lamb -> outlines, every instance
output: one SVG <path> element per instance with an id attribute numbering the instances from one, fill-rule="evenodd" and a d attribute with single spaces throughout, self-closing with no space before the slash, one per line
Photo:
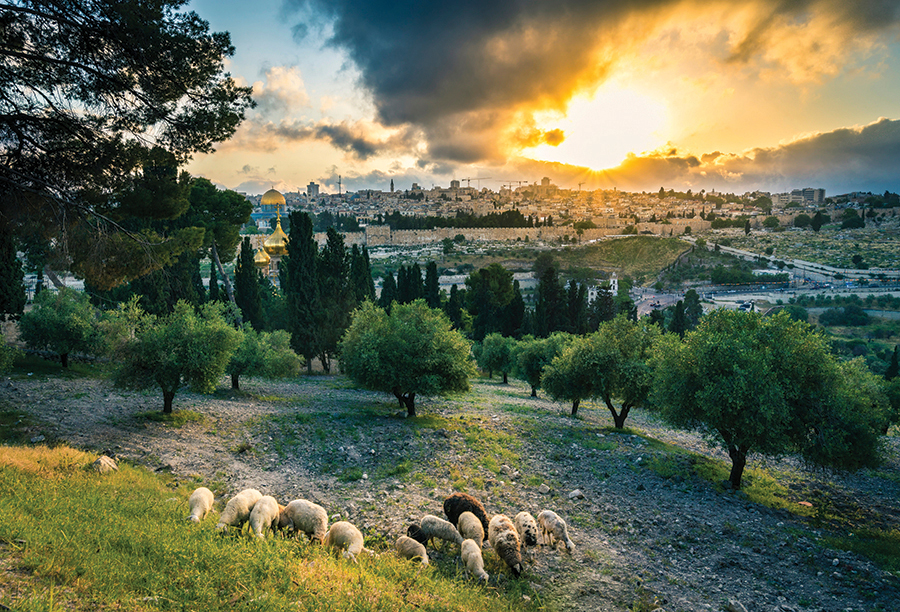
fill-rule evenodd
<path id="1" fill-rule="evenodd" d="M 279 523 L 279 528 L 290 528 L 296 536 L 299 532 L 305 533 L 311 541 L 315 540 L 322 543 L 328 529 L 328 517 L 324 508 L 310 501 L 299 499 L 289 502 L 281 513 Z"/>
<path id="2" fill-rule="evenodd" d="M 571 554 L 576 547 L 569 537 L 565 521 L 554 512 L 550 510 L 544 510 L 538 515 L 537 520 L 541 528 L 542 540 L 542 544 L 548 544 L 555 547 L 555 541 L 564 541 L 566 548 Z"/>
<path id="3" fill-rule="evenodd" d="M 536 546 L 538 542 L 538 528 L 534 517 L 528 511 L 522 511 L 517 514 L 514 520 L 516 528 L 523 546 L 528 547 Z"/>
<path id="4" fill-rule="evenodd" d="M 460 545 L 463 539 L 456 527 L 451 523 L 433 515 L 425 515 L 418 523 L 414 523 L 409 526 L 406 534 L 423 545 L 436 538 L 449 541 Z"/>
<path id="5" fill-rule="evenodd" d="M 444 501 L 443 506 L 444 513 L 452 524 L 457 525 L 459 517 L 462 513 L 468 511 L 474 514 L 481 522 L 484 532 L 487 533 L 489 529 L 489 525 L 485 509 L 481 502 L 473 496 L 460 492 L 456 492 L 447 497 Z"/>
<path id="6" fill-rule="evenodd" d="M 251 532 L 261 539 L 265 538 L 265 531 L 274 530 L 278 523 L 283 507 L 271 496 L 263 496 L 256 502 L 251 511 L 249 520 Z"/>
<path id="7" fill-rule="evenodd" d="M 227 532 L 229 526 L 234 526 L 240 529 L 249 518 L 253 507 L 262 495 L 257 489 L 246 489 L 237 494 L 228 501 L 225 508 L 221 514 L 216 529 L 223 533 Z"/>
<path id="8" fill-rule="evenodd" d="M 474 540 L 479 547 L 483 546 L 485 534 L 481 521 L 471 512 L 467 511 L 459 515 L 458 524 L 458 530 L 463 538 Z"/>
<path id="9" fill-rule="evenodd" d="M 488 532 L 489 541 L 496 554 L 507 563 L 515 577 L 519 577 L 522 570 L 519 536 L 514 524 L 506 515 L 498 514 L 491 519 Z"/>
<path id="10" fill-rule="evenodd" d="M 407 559 L 413 559 L 420 558 L 422 566 L 429 566 L 429 560 L 425 546 L 412 538 L 405 536 L 400 536 L 395 543 L 395 548 L 400 556 Z"/>
<path id="11" fill-rule="evenodd" d="M 344 549 L 342 556 L 356 563 L 356 557 L 359 553 L 364 551 L 371 554 L 370 550 L 364 548 L 363 543 L 363 537 L 361 533 L 355 526 L 343 520 L 333 524 L 324 537 L 323 544 L 326 546 L 331 546 L 338 549 Z"/>
<path id="12" fill-rule="evenodd" d="M 207 487 L 199 487 L 190 495 L 189 502 L 190 514 L 187 520 L 197 523 L 202 521 L 212 508 L 214 500 L 214 495 Z"/>
<path id="13" fill-rule="evenodd" d="M 471 539 L 465 539 L 461 545 L 461 558 L 468 574 L 469 571 L 478 578 L 488 582 L 489 576 L 484 569 L 483 558 L 481 552 L 481 548 L 475 540 Z"/>

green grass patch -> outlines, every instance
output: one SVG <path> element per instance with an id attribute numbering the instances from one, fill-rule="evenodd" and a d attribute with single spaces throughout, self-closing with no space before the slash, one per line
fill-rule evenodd
<path id="1" fill-rule="evenodd" d="M 0 404 L 0 443 L 9 444 L 21 444 L 25 443 L 34 435 L 31 431 L 38 423 L 28 414 L 4 404 Z"/>
<path id="2" fill-rule="evenodd" d="M 885 570 L 900 578 L 900 529 L 889 529 L 869 528 L 856 531 L 849 535 L 833 535 L 823 538 L 826 545 L 866 556 Z"/>
<path id="3" fill-rule="evenodd" d="M 161 423 L 174 427 L 181 427 L 187 423 L 192 422 L 200 423 L 204 421 L 205 417 L 201 414 L 195 411 L 186 409 L 174 410 L 172 413 L 166 414 L 161 411 L 152 411 L 142 412 L 135 415 L 135 419 L 139 421 L 147 421 Z"/>
<path id="4" fill-rule="evenodd" d="M 68 368 L 63 368 L 60 362 L 41 358 L 36 355 L 23 355 L 14 361 L 12 370 L 7 375 L 14 380 L 43 380 L 60 378 L 69 380 L 80 378 L 106 378 L 109 374 L 109 366 L 100 364 L 80 362 L 70 358 Z"/>
<path id="5" fill-rule="evenodd" d="M 5 556 L 14 567 L 8 582 L 16 581 L 0 598 L 3 605 L 16 610 L 92 609 L 234 611 L 330 610 L 335 612 L 400 610 L 497 611 L 538 610 L 544 603 L 525 581 L 514 581 L 499 588 L 487 588 L 461 578 L 454 558 L 422 570 L 390 553 L 374 559 L 363 556 L 354 565 L 320 546 L 278 538 L 259 541 L 239 535 L 223 537 L 214 532 L 215 516 L 196 526 L 185 521 L 190 486 L 171 491 L 165 479 L 146 471 L 121 464 L 118 472 L 101 477 L 87 469 L 95 456 L 64 448 L 54 450 L 4 447 L 0 448 L 0 539 L 5 545 Z M 388 545 L 377 538 L 367 538 L 367 545 L 377 549 Z M 533 603 L 523 602 L 522 594 L 528 594 Z"/>

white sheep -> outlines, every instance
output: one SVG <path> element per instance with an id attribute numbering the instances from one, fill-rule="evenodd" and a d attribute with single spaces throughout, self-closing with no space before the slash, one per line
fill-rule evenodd
<path id="1" fill-rule="evenodd" d="M 214 501 L 214 495 L 207 487 L 198 487 L 191 495 L 189 499 L 189 504 L 190 514 L 186 519 L 192 522 L 198 523 L 202 521 L 212 508 Z"/>
<path id="2" fill-rule="evenodd" d="M 285 506 L 279 519 L 279 528 L 290 528 L 296 536 L 300 531 L 306 534 L 310 540 L 316 540 L 321 544 L 328 529 L 328 517 L 324 508 L 310 501 L 299 499 L 292 501 Z"/>
<path id="3" fill-rule="evenodd" d="M 461 545 L 461 558 L 468 574 L 470 572 L 478 578 L 488 582 L 489 576 L 485 570 L 480 546 L 474 539 L 464 539 Z"/>
<path id="4" fill-rule="evenodd" d="M 515 577 L 519 576 L 522 570 L 519 536 L 514 524 L 506 515 L 498 514 L 491 518 L 489 525 L 489 541 L 496 554 L 507 563 Z"/>
<path id="5" fill-rule="evenodd" d="M 429 561 L 427 552 L 423 544 L 407 536 L 400 536 L 395 543 L 395 547 L 398 553 L 402 558 L 411 559 L 420 558 L 422 566 L 429 566 Z"/>
<path id="6" fill-rule="evenodd" d="M 253 507 L 262 495 L 257 489 L 246 489 L 237 494 L 228 501 L 225 508 L 221 514 L 216 529 L 223 533 L 227 532 L 230 526 L 238 527 L 240 529 L 249 518 Z"/>
<path id="7" fill-rule="evenodd" d="M 425 515 L 418 523 L 414 523 L 409 526 L 407 532 L 408 536 L 423 544 L 426 544 L 435 538 L 452 542 L 457 544 L 461 544 L 463 538 L 455 526 L 450 522 L 433 515 Z"/>
<path id="8" fill-rule="evenodd" d="M 283 506 L 280 506 L 274 497 L 270 496 L 262 496 L 254 505 L 251 511 L 249 520 L 251 533 L 261 539 L 265 538 L 265 532 L 274 530 L 278 523 Z"/>
<path id="9" fill-rule="evenodd" d="M 517 531 L 521 542 L 524 547 L 532 547 L 537 545 L 538 541 L 538 527 L 535 519 L 528 511 L 522 511 L 517 514 L 514 520 Z"/>
<path id="10" fill-rule="evenodd" d="M 364 551 L 372 555 L 372 551 L 364 548 L 364 543 L 362 534 L 355 526 L 346 521 L 340 521 L 333 524 L 324 537 L 323 544 L 326 546 L 331 546 L 338 549 L 343 550 L 342 556 L 356 563 L 356 556 Z"/>
<path id="11" fill-rule="evenodd" d="M 542 540 L 542 544 L 548 544 L 555 547 L 556 540 L 565 542 L 566 549 L 571 553 L 575 550 L 575 546 L 568 534 L 566 522 L 554 512 L 550 510 L 544 510 L 538 515 L 537 520 L 541 528 Z"/>
<path id="12" fill-rule="evenodd" d="M 465 539 L 473 539 L 479 547 L 483 547 L 485 534 L 483 526 L 479 518 L 473 512 L 465 511 L 458 518 L 458 529 L 461 535 Z"/>

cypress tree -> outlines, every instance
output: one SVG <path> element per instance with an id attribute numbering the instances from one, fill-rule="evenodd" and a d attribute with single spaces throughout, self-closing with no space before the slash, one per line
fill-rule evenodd
<path id="1" fill-rule="evenodd" d="M 244 320 L 249 322 L 254 329 L 258 331 L 262 330 L 262 308 L 259 282 L 257 277 L 258 272 L 255 266 L 253 251 L 249 237 L 244 237 L 235 269 L 235 303 L 241 310 Z"/>
<path id="2" fill-rule="evenodd" d="M 8 319 L 15 320 L 22 315 L 26 299 L 24 283 L 24 275 L 21 263 L 16 256 L 16 249 L 12 234 L 5 224 L 0 227 L 0 322 Z"/>
<path id="3" fill-rule="evenodd" d="M 345 331 L 349 326 L 352 312 L 356 304 L 350 280 L 350 261 L 342 236 L 333 226 L 327 229 L 327 240 L 319 256 L 317 266 L 317 276 L 320 288 L 320 297 L 317 315 L 317 323 L 320 340 L 318 348 L 318 355 L 326 373 L 330 372 L 330 362 Z"/>
<path id="4" fill-rule="evenodd" d="M 422 298 L 425 296 L 423 277 L 421 269 L 418 263 L 413 263 L 408 272 L 408 278 L 410 290 L 411 301 Z"/>
<path id="5" fill-rule="evenodd" d="M 391 271 L 387 271 L 383 278 L 381 294 L 378 302 L 379 306 L 385 310 L 387 314 L 390 314 L 392 303 L 398 300 L 398 289 L 397 284 Z"/>
<path id="6" fill-rule="evenodd" d="M 555 331 L 562 331 L 566 321 L 566 298 L 564 290 L 560 284 L 555 267 L 550 266 L 541 275 L 537 289 L 538 296 L 535 308 L 535 313 L 538 335 L 545 338 Z"/>
<path id="7" fill-rule="evenodd" d="M 368 253 L 364 248 L 362 252 L 354 243 L 351 250 L 350 261 L 350 278 L 356 303 L 359 304 L 367 300 L 374 301 L 374 284 L 371 275 L 371 270 L 369 266 Z"/>
<path id="8" fill-rule="evenodd" d="M 220 291 L 217 275 L 215 262 L 210 261 L 209 279 L 208 298 L 208 302 L 217 302 L 221 300 Z"/>
<path id="9" fill-rule="evenodd" d="M 297 211 L 290 213 L 290 230 L 287 248 L 287 256 L 282 259 L 282 286 L 287 306 L 291 337 L 291 348 L 306 359 L 308 369 L 311 373 L 311 361 L 319 352 L 319 340 L 316 317 L 320 297 L 317 276 L 317 265 L 318 249 L 314 238 L 312 222 L 308 213 Z"/>
<path id="10" fill-rule="evenodd" d="M 900 376 L 900 363 L 898 355 L 900 352 L 900 345 L 895 345 L 895 346 L 890 363 L 885 373 L 885 380 L 890 381 Z"/>
<path id="11" fill-rule="evenodd" d="M 445 312 L 452 323 L 454 329 L 462 329 L 462 314 L 463 300 L 456 284 L 453 284 L 450 290 L 449 298 L 445 306 Z"/>
<path id="12" fill-rule="evenodd" d="M 441 304 L 438 274 L 436 262 L 432 260 L 428 264 L 426 269 L 425 288 L 425 300 L 429 307 L 434 308 L 440 308 Z"/>
<path id="13" fill-rule="evenodd" d="M 679 300 L 675 306 L 673 318 L 670 324 L 669 331 L 676 334 L 683 339 L 688 327 L 687 320 L 685 313 L 684 301 Z"/>
<path id="14" fill-rule="evenodd" d="M 369 255 L 366 245 L 362 249 L 362 254 L 364 262 L 366 285 L 366 293 L 369 300 L 374 302 L 376 298 L 374 279 L 373 279 Z"/>

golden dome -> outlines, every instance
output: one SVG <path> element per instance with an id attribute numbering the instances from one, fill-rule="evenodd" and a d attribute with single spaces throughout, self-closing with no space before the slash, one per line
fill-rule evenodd
<path id="1" fill-rule="evenodd" d="M 283 195 L 278 191 L 274 189 L 270 189 L 262 195 L 260 202 L 261 206 L 271 206 L 282 207 L 286 206 L 286 201 Z"/>
<path id="2" fill-rule="evenodd" d="M 274 231 L 264 242 L 265 251 L 270 255 L 275 256 L 284 256 L 287 252 L 286 244 L 288 237 L 282 229 L 280 222 L 280 216 L 279 214 L 277 221 L 276 227 Z"/>
<path id="3" fill-rule="evenodd" d="M 254 264 L 258 267 L 262 268 L 267 266 L 270 262 L 271 258 L 265 250 L 261 248 L 262 249 L 257 250 L 254 257 Z"/>

